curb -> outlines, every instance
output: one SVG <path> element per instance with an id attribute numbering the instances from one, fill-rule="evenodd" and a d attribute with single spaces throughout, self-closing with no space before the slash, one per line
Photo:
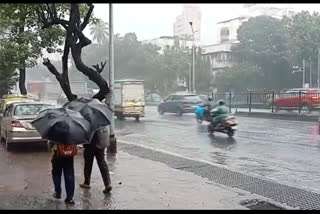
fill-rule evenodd
<path id="1" fill-rule="evenodd" d="M 318 122 L 319 116 L 311 115 L 313 116 L 294 114 L 285 114 L 273 113 L 255 112 L 236 112 L 233 114 L 237 116 L 252 117 L 263 118 L 270 119 L 289 120 L 295 121 L 314 122 Z"/>

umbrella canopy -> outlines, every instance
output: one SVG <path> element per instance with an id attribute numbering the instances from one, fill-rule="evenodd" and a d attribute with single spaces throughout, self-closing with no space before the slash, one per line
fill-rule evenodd
<path id="1" fill-rule="evenodd" d="M 43 111 L 31 122 L 32 124 L 40 134 L 42 138 L 68 145 L 71 144 L 78 144 L 89 143 L 93 135 L 89 122 L 84 118 L 82 116 L 79 112 L 64 108 L 58 108 L 56 109 L 50 109 Z"/>
<path id="2" fill-rule="evenodd" d="M 107 105 L 101 102 L 97 99 L 86 99 L 82 98 L 77 100 L 66 103 L 63 107 L 66 108 L 76 111 L 80 112 L 82 116 L 90 122 L 91 128 L 94 131 L 102 127 L 109 125 L 110 123 L 113 112 L 112 111 Z"/>

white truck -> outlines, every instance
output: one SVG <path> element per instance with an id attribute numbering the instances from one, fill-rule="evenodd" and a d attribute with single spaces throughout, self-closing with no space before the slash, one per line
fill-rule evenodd
<path id="1" fill-rule="evenodd" d="M 126 80 L 116 80 L 114 86 L 114 110 L 115 114 L 119 120 L 123 120 L 126 117 L 134 117 L 137 121 L 141 118 L 139 117 L 144 117 L 145 112 L 144 111 L 145 104 L 144 85 L 144 81 L 142 80 L 134 80 L 128 79 Z"/>

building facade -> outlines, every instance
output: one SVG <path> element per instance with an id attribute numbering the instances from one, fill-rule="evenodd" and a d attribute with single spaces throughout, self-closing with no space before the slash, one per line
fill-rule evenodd
<path id="1" fill-rule="evenodd" d="M 196 46 L 200 45 L 201 31 L 201 13 L 200 6 L 198 5 L 191 5 L 187 4 L 189 5 L 184 5 L 183 8 L 182 14 L 178 15 L 175 22 L 173 25 L 173 35 L 181 38 L 188 39 L 193 39 L 193 34 L 192 29 L 189 22 L 192 22 L 192 25 L 195 33 L 194 36 Z"/>
<path id="2" fill-rule="evenodd" d="M 247 4 L 243 6 L 247 9 L 247 13 L 242 16 L 236 18 L 223 21 L 217 23 L 217 37 L 218 43 L 216 44 L 205 46 L 202 47 L 202 54 L 208 56 L 210 60 L 210 64 L 212 73 L 212 79 L 211 83 L 213 92 L 216 92 L 215 81 L 216 75 L 225 71 L 236 63 L 235 56 L 232 52 L 232 47 L 239 42 L 237 38 L 237 31 L 242 24 L 248 21 L 250 17 L 263 16 L 261 15 L 269 16 L 280 19 L 286 16 L 290 17 L 296 14 L 296 12 L 290 9 L 286 8 L 277 8 L 268 6 L 252 4 Z"/>
<path id="3" fill-rule="evenodd" d="M 145 40 L 141 42 L 144 44 L 152 44 L 157 46 L 161 48 L 160 49 L 158 52 L 159 54 L 163 54 L 165 49 L 168 48 L 175 47 L 173 46 L 188 50 L 191 50 L 192 48 L 193 43 L 192 39 L 182 39 L 176 36 L 162 36 L 160 37 L 149 40 Z"/>

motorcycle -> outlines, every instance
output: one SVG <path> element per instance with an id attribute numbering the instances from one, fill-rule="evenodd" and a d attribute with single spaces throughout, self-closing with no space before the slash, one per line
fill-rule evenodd
<path id="1" fill-rule="evenodd" d="M 220 122 L 216 127 L 213 127 L 212 122 L 208 125 L 208 131 L 211 135 L 212 134 L 215 132 L 219 132 L 227 134 L 230 137 L 234 136 L 235 132 L 235 131 L 237 128 L 237 123 L 234 116 L 228 116 Z"/>

